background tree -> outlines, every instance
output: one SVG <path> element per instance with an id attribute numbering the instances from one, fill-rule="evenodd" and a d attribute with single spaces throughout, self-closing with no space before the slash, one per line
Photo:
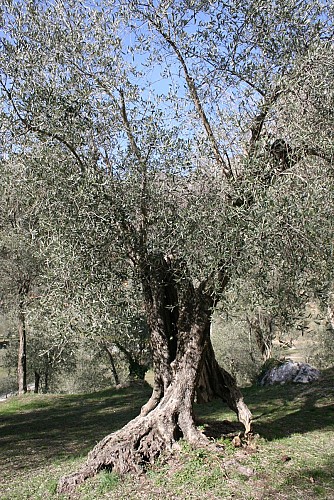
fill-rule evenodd
<path id="1" fill-rule="evenodd" d="M 38 219 L 39 209 L 37 192 L 32 193 L 29 170 L 26 166 L 24 156 L 19 153 L 13 153 L 10 159 L 2 157 L 0 166 L 2 182 L 0 188 L 0 283 L 3 305 L 7 311 L 13 310 L 15 317 L 18 344 L 17 357 L 17 371 L 18 389 L 19 395 L 27 391 L 27 312 L 40 276 L 41 268 L 41 260 L 38 247 Z"/>

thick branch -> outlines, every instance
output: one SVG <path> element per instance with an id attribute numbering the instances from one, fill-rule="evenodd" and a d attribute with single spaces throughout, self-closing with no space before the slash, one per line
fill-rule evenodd
<path id="1" fill-rule="evenodd" d="M 146 230 L 148 218 L 147 205 L 147 160 L 144 160 L 140 150 L 135 139 L 127 113 L 125 103 L 124 93 L 120 89 L 121 103 L 121 115 L 132 150 L 138 161 L 140 166 L 141 172 L 141 187 L 140 208 L 142 217 L 140 231 L 141 244 L 141 248 L 146 248 L 147 234 Z"/>
<path id="2" fill-rule="evenodd" d="M 6 94 L 18 118 L 28 131 L 36 133 L 49 138 L 54 139 L 65 146 L 71 153 L 77 161 L 80 167 L 81 171 L 84 171 L 84 164 L 77 152 L 75 147 L 63 137 L 56 133 L 45 130 L 38 127 L 21 115 L 16 105 L 11 92 L 0 82 L 2 87 Z"/>
<path id="3" fill-rule="evenodd" d="M 141 165 L 143 161 L 142 157 L 141 152 L 137 144 L 130 124 L 127 113 L 125 103 L 124 93 L 121 89 L 120 91 L 121 103 L 121 114 L 128 138 L 130 142 L 132 150 L 136 157 L 138 161 Z"/>
<path id="4" fill-rule="evenodd" d="M 202 123 L 206 132 L 212 148 L 215 160 L 221 167 L 226 177 L 229 178 L 232 174 L 230 167 L 225 161 L 222 156 L 210 123 L 207 117 L 198 94 L 194 80 L 190 74 L 187 64 L 178 46 L 162 28 L 161 23 L 152 17 L 148 16 L 147 14 L 143 14 L 149 21 L 172 49 L 176 56 L 182 67 L 189 92 Z"/>
<path id="5" fill-rule="evenodd" d="M 272 107 L 278 99 L 282 92 L 282 89 L 277 88 L 272 94 L 264 98 L 258 114 L 255 117 L 251 126 L 251 136 L 248 153 L 250 155 L 253 153 L 260 138 L 264 123 L 266 119 L 268 114 L 272 108 Z"/>

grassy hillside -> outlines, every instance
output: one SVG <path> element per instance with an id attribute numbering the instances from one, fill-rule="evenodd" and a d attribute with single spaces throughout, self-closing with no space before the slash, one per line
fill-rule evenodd
<path id="1" fill-rule="evenodd" d="M 307 386 L 284 386 L 264 388 L 253 387 L 245 390 L 245 397 L 255 417 L 255 432 L 260 435 L 247 447 L 234 447 L 232 439 L 240 428 L 233 414 L 219 402 L 195 407 L 199 423 L 205 433 L 214 437 L 221 446 L 219 453 L 209 453 L 205 450 L 191 450 L 184 444 L 169 462 L 162 459 L 143 476 L 121 478 L 112 473 L 102 473 L 82 486 L 73 498 L 82 499 L 206 499 L 309 499 L 313 498 L 334 499 L 334 369 L 325 372 L 321 381 Z M 150 393 L 150 388 L 144 384 L 116 391 L 108 391 L 76 396 L 29 395 L 17 397 L 0 404 L 0 498 L 9 500 L 18 499 L 56 499 L 55 489 L 59 476 L 77 468 L 89 449 L 108 432 L 116 430 L 137 414 Z"/>

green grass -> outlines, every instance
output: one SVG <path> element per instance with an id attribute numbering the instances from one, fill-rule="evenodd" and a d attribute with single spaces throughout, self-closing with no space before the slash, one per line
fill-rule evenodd
<path id="1" fill-rule="evenodd" d="M 120 477 L 111 472 L 104 472 L 84 484 L 73 497 L 79 499 L 154 499 L 158 498 L 207 499 L 314 499 L 334 499 L 334 369 L 327 371 L 320 382 L 309 385 L 294 385 L 263 388 L 255 387 L 244 389 L 244 396 L 254 415 L 254 431 L 259 435 L 249 447 L 234 448 L 231 438 L 239 432 L 240 427 L 231 411 L 218 401 L 205 405 L 195 405 L 199 426 L 221 446 L 220 451 L 192 450 L 185 443 L 181 443 L 181 450 L 168 459 L 162 456 L 158 463 L 151 467 L 145 475 Z M 8 500 L 35 499 L 57 499 L 56 486 L 60 476 L 76 469 L 91 448 L 105 435 L 120 428 L 138 413 L 141 406 L 147 399 L 151 390 L 146 384 L 118 390 L 109 390 L 83 395 L 28 395 L 12 398 L 0 405 L 0 498 Z"/>

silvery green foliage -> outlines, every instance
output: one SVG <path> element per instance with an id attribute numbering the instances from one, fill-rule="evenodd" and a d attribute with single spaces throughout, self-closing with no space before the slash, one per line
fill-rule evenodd
<path id="1" fill-rule="evenodd" d="M 3 25 L 0 59 L 4 157 L 12 160 L 20 151 L 31 174 L 44 212 L 38 216 L 41 230 L 39 249 L 46 263 L 43 269 L 45 291 L 40 307 L 58 318 L 66 317 L 67 330 L 119 338 L 141 309 L 139 263 L 152 254 L 162 254 L 180 258 L 195 284 L 205 281 L 220 268 L 226 269 L 235 288 L 239 279 L 248 279 L 255 306 L 270 301 L 284 310 L 301 287 L 325 290 L 331 277 L 333 133 L 332 129 L 333 91 L 333 11 L 321 2 L 264 1 L 202 2 L 105 1 L 101 2 L 42 2 L 26 0 L 5 2 L 2 9 Z M 290 165 L 271 153 L 271 147 L 279 139 L 292 148 Z M 218 291 L 218 281 L 213 281 L 212 289 Z"/>

